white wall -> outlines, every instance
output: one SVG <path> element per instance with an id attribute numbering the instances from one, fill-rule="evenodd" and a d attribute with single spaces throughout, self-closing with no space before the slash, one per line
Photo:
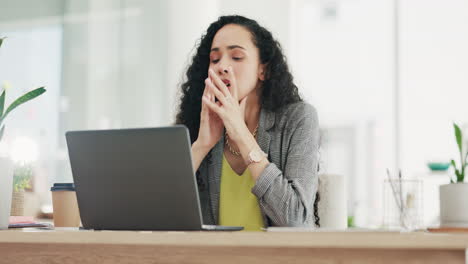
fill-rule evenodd
<path id="1" fill-rule="evenodd" d="M 402 126 L 402 146 L 401 159 L 404 170 L 410 173 L 414 173 L 427 171 L 426 164 L 429 160 L 439 160 L 448 161 L 452 158 L 459 159 L 453 131 L 452 122 L 457 122 L 465 127 L 466 139 L 468 135 L 468 10 L 468 2 L 463 0 L 443 1 L 432 0 L 426 1 L 401 1 L 401 21 L 402 25 L 401 38 L 401 67 L 402 77 L 401 82 L 402 92 L 401 96 Z"/>
<path id="2" fill-rule="evenodd" d="M 296 80 L 304 97 L 318 109 L 321 127 L 324 131 L 324 172 L 339 173 L 346 176 L 348 184 L 348 207 L 351 215 L 356 215 L 356 224 L 361 225 L 378 225 L 381 221 L 381 196 L 380 183 L 386 169 L 394 166 L 395 141 L 393 127 L 394 110 L 393 81 L 392 2 L 388 0 L 377 1 L 371 0 L 363 1 L 295 1 L 294 8 L 296 15 L 293 19 L 292 35 L 293 65 Z M 342 141 L 347 142 L 339 146 L 335 144 Z M 343 150 L 348 154 L 342 155 Z"/>
<path id="3" fill-rule="evenodd" d="M 18 25 L 20 23 L 26 26 L 30 27 L 32 21 L 38 22 L 47 20 L 53 17 L 62 16 L 63 10 L 64 0 L 43 0 L 39 1 L 23 0 L 0 0 L 0 21 L 3 23 L 10 23 Z"/>
<path id="4" fill-rule="evenodd" d="M 290 35 L 289 30 L 291 22 L 290 12 L 291 4 L 295 1 L 273 0 L 258 0 L 254 1 L 246 0 L 231 1 L 227 0 L 218 0 L 220 9 L 219 10 L 219 15 L 241 15 L 257 21 L 262 26 L 269 30 L 273 35 L 273 37 L 279 41 L 287 56 L 290 51 Z"/>
<path id="5" fill-rule="evenodd" d="M 210 24 L 218 19 L 218 12 L 219 6 L 217 0 L 186 1 L 180 0 L 169 1 L 168 16 L 168 26 L 169 28 L 167 41 L 168 45 L 167 53 L 170 54 L 167 61 L 168 81 L 164 96 L 168 98 L 165 104 L 165 109 L 170 110 L 169 114 L 164 119 L 165 123 L 171 123 L 175 121 L 175 116 L 179 102 L 180 93 L 179 88 L 185 77 L 185 72 L 190 64 L 195 51 L 196 46 Z"/>

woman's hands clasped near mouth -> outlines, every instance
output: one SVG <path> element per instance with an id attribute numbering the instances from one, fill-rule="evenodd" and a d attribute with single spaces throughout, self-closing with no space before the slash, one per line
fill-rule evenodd
<path id="1" fill-rule="evenodd" d="M 229 82 L 223 82 L 220 77 L 216 75 L 212 69 L 209 70 L 209 75 L 205 82 L 205 92 L 202 98 L 203 104 L 206 107 L 218 117 L 222 122 L 229 136 L 233 141 L 238 142 L 245 133 L 251 134 L 250 133 L 245 123 L 245 108 L 248 96 L 244 97 L 239 103 L 237 82 L 231 65 L 228 69 Z M 220 134 L 216 141 L 217 142 L 220 138 L 222 134 Z M 200 130 L 202 125 L 201 123 Z"/>

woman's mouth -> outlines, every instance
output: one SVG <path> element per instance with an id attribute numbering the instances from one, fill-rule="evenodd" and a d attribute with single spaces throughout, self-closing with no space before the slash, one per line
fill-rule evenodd
<path id="1" fill-rule="evenodd" d="M 230 81 L 226 79 L 224 79 L 222 80 L 227 87 L 230 87 Z"/>

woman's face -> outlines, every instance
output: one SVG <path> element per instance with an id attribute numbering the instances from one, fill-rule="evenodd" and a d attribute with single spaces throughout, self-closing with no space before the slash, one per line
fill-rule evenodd
<path id="1" fill-rule="evenodd" d="M 264 80 L 264 67 L 260 62 L 258 48 L 253 44 L 251 34 L 248 30 L 241 26 L 233 24 L 229 24 L 221 28 L 216 34 L 212 43 L 210 55 L 210 67 L 225 83 L 229 80 L 229 73 L 224 71 L 230 66 L 232 66 L 237 82 L 238 96 L 239 101 L 249 94 L 259 86 L 260 81 Z"/>

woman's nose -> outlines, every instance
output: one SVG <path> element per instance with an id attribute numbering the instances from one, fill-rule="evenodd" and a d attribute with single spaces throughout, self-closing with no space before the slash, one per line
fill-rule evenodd
<path id="1" fill-rule="evenodd" d="M 218 66 L 217 71 L 220 76 L 224 74 L 227 74 L 228 72 L 228 67 L 227 63 L 225 63 L 221 61 L 220 61 L 217 66 Z"/>

